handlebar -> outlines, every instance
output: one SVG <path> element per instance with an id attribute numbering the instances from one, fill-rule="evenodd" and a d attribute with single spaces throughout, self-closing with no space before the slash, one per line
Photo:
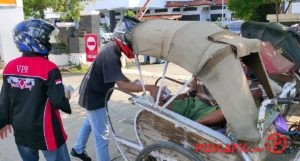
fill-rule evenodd
<path id="1" fill-rule="evenodd" d="M 277 104 L 290 104 L 291 102 L 291 100 L 287 98 L 279 98 L 277 99 L 276 100 Z"/>
<path id="2" fill-rule="evenodd" d="M 292 104 L 290 103 L 295 104 L 300 104 L 300 98 L 296 97 L 298 98 L 293 98 L 295 99 L 291 100 L 287 98 L 277 98 L 276 100 L 276 104 L 282 105 L 283 104 Z"/>

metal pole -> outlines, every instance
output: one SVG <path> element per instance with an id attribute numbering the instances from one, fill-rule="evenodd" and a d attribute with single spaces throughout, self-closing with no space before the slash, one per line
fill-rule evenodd
<path id="1" fill-rule="evenodd" d="M 159 89 L 156 99 L 156 107 L 158 107 L 159 99 L 161 95 L 162 89 L 164 85 L 165 77 L 168 65 L 168 63 L 170 62 L 166 61 L 165 62 L 163 70 L 163 73 Z"/>
<path id="2" fill-rule="evenodd" d="M 222 0 L 222 10 L 221 21 L 221 25 L 223 28 L 223 23 L 224 17 L 223 19 L 224 11 L 224 7 L 223 9 L 224 4 L 224 0 Z"/>
<path id="3" fill-rule="evenodd" d="M 142 7 L 142 9 L 141 7 L 136 16 L 137 19 L 141 20 L 148 8 L 148 6 L 152 0 L 146 0 L 146 1 Z"/>
<path id="4" fill-rule="evenodd" d="M 135 59 L 136 65 L 138 69 L 140 78 L 143 91 L 143 96 L 146 95 L 146 91 L 144 82 L 142 74 L 141 67 L 138 57 L 140 55 L 135 55 Z"/>
<path id="5" fill-rule="evenodd" d="M 163 105 L 162 109 L 166 108 L 180 93 L 181 92 L 191 83 L 194 78 L 194 75 L 186 82 L 185 83 L 171 98 Z"/>

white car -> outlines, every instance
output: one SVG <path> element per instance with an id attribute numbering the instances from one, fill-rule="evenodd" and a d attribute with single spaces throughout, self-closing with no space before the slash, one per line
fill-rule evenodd
<path id="1" fill-rule="evenodd" d="M 107 31 L 103 28 L 101 26 L 100 31 L 101 39 L 102 43 L 105 43 L 113 40 L 113 33 Z"/>

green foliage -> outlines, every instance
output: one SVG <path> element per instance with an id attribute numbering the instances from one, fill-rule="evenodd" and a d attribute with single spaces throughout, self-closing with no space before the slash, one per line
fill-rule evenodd
<path id="1" fill-rule="evenodd" d="M 272 14 L 276 13 L 276 3 L 280 6 L 280 5 L 282 1 L 280 0 L 229 0 L 228 5 L 229 9 L 234 12 L 235 16 L 240 19 L 247 20 L 262 21 L 266 21 L 266 15 L 268 14 Z M 280 8 L 281 7 L 278 7 L 277 6 L 278 13 Z"/>
<path id="2" fill-rule="evenodd" d="M 25 17 L 27 18 L 31 16 L 33 16 L 35 18 L 40 18 L 44 19 L 44 9 L 45 9 L 49 6 L 51 6 L 53 1 L 59 1 L 57 0 L 23 0 L 23 2 Z"/>
<path id="3" fill-rule="evenodd" d="M 106 31 L 110 31 L 110 29 L 107 23 L 103 23 L 102 26 L 105 30 Z"/>
<path id="4" fill-rule="evenodd" d="M 84 64 L 79 64 L 74 66 L 70 68 L 69 68 L 68 72 L 70 73 L 83 74 L 87 72 L 89 68 L 89 66 Z"/>
<path id="5" fill-rule="evenodd" d="M 234 12 L 236 17 L 241 18 L 239 19 L 249 20 L 253 12 L 253 9 L 257 8 L 259 5 L 263 3 L 263 0 L 229 0 L 228 5 L 229 9 Z"/>
<path id="6" fill-rule="evenodd" d="M 266 20 L 267 14 L 276 14 L 276 5 L 273 3 L 265 3 L 261 5 L 254 9 L 254 11 L 250 18 L 250 20 L 254 20 L 260 22 L 267 22 L 267 18 Z"/>
<path id="7" fill-rule="evenodd" d="M 65 20 L 79 20 L 80 18 L 80 12 L 83 8 L 81 5 L 81 0 L 23 0 L 25 17 L 27 18 L 33 16 L 31 17 L 45 19 L 44 10 L 48 8 L 52 8 L 55 12 L 61 12 L 62 14 L 61 18 Z"/>
<path id="8" fill-rule="evenodd" d="M 65 20 L 71 20 L 69 19 L 79 21 L 80 19 L 80 12 L 83 8 L 80 3 L 82 1 L 80 0 L 64 0 L 64 5 L 63 9 L 59 10 L 59 11 L 63 13 L 62 17 L 61 18 Z"/>
<path id="9" fill-rule="evenodd" d="M 58 54 L 65 53 L 69 53 L 68 46 L 67 48 L 66 44 L 62 43 L 53 43 L 51 49 L 50 54 Z"/>
<path id="10" fill-rule="evenodd" d="M 124 16 L 135 17 L 135 13 L 131 10 L 127 10 L 124 12 Z"/>

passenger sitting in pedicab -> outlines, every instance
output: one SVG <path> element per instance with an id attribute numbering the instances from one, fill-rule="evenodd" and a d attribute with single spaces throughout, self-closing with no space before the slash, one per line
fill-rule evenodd
<path id="1" fill-rule="evenodd" d="M 168 110 L 169 109 L 179 114 L 197 122 L 201 124 L 209 127 L 216 130 L 224 127 L 226 123 L 226 120 L 216 101 L 215 100 L 201 81 L 198 77 L 191 82 L 189 90 L 186 93 L 178 95 L 174 101 L 168 106 Z M 256 102 L 262 102 L 262 92 L 260 88 L 256 87 L 252 88 L 251 92 Z"/>

